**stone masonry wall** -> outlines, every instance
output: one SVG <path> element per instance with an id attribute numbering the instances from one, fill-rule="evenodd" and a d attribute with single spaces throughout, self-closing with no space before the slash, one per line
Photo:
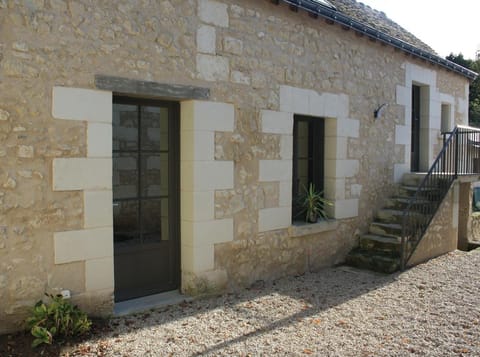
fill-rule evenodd
<path id="1" fill-rule="evenodd" d="M 460 76 L 423 62 L 319 19 L 313 19 L 303 12 L 291 12 L 285 4 L 276 7 L 270 1 L 248 0 L 169 0 L 115 1 L 71 0 L 0 0 L 0 333 L 18 328 L 28 308 L 47 291 L 56 291 L 63 286 L 81 295 L 85 290 L 85 267 L 83 262 L 54 264 L 54 232 L 79 230 L 84 224 L 83 194 L 79 191 L 52 191 L 52 160 L 60 158 L 86 157 L 86 122 L 54 119 L 52 115 L 52 90 L 55 85 L 95 90 L 94 75 L 100 74 L 166 83 L 210 87 L 210 100 L 233 104 L 235 108 L 234 132 L 215 132 L 215 160 L 234 160 L 234 189 L 215 191 L 215 219 L 233 218 L 233 241 L 215 245 L 215 268 L 225 271 L 231 288 L 287 274 L 298 274 L 341 262 L 346 254 L 356 243 L 356 235 L 365 230 L 377 207 L 393 189 L 394 165 L 405 162 L 405 146 L 396 145 L 395 125 L 404 125 L 405 106 L 396 104 L 396 85 L 405 85 L 405 62 L 436 71 L 438 91 L 453 97 L 456 122 L 466 122 L 467 80 Z M 292 233 L 291 227 L 259 233 L 259 209 L 279 207 L 282 189 L 280 181 L 259 182 L 259 160 L 279 160 L 282 156 L 282 134 L 261 132 L 261 110 L 280 111 L 280 86 L 288 86 L 347 97 L 349 105 L 348 116 L 359 123 L 357 136 L 346 136 L 342 148 L 346 160 L 358 161 L 358 170 L 341 182 L 342 199 L 358 199 L 358 216 L 340 220 L 319 233 Z M 381 118 L 374 120 L 372 111 L 384 102 L 390 104 Z"/>

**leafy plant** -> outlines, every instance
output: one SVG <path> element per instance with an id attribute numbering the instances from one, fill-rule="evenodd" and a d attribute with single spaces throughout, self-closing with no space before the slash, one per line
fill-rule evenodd
<path id="1" fill-rule="evenodd" d="M 303 187 L 304 192 L 300 197 L 300 210 L 299 215 L 304 214 L 306 222 L 314 223 L 317 222 L 318 218 L 327 219 L 326 206 L 333 206 L 332 202 L 327 199 L 323 197 L 323 191 L 317 191 L 313 183 L 310 183 L 308 188 Z"/>
<path id="2" fill-rule="evenodd" d="M 45 294 L 50 300 L 48 304 L 42 301 L 38 301 L 31 310 L 31 315 L 26 321 L 27 326 L 35 338 L 32 344 L 32 348 L 42 344 L 51 344 L 56 336 L 66 338 L 83 335 L 91 329 L 91 322 L 86 314 L 80 310 L 77 306 L 73 305 L 67 300 L 64 299 L 61 295 Z"/>

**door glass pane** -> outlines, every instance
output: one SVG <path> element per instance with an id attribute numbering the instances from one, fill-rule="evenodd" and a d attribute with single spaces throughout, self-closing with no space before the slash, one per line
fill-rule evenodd
<path id="1" fill-rule="evenodd" d="M 168 233 L 168 198 L 163 199 L 151 199 L 142 201 L 142 216 L 141 218 L 143 230 L 143 238 L 144 242 L 164 241 L 169 240 Z"/>
<path id="2" fill-rule="evenodd" d="M 138 200 L 128 201 L 114 202 L 113 206 L 114 226 L 114 240 L 115 244 L 129 245 L 141 243 L 140 242 L 138 220 Z"/>
<path id="3" fill-rule="evenodd" d="M 138 194 L 138 174 L 137 153 L 113 153 L 113 199 L 136 198 Z"/>
<path id="4" fill-rule="evenodd" d="M 141 109 L 142 120 L 141 137 L 141 150 L 153 151 L 168 150 L 168 108 L 142 106 Z"/>
<path id="5" fill-rule="evenodd" d="M 137 150 L 138 144 L 138 108 L 136 105 L 116 104 L 113 107 L 113 126 L 115 129 L 113 132 L 113 150 Z"/>
<path id="6" fill-rule="evenodd" d="M 154 154 L 145 153 L 141 155 L 141 193 L 142 197 L 151 197 L 168 196 L 168 153 Z"/>

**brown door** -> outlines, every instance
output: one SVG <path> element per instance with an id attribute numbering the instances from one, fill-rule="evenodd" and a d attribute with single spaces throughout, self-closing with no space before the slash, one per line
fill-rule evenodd
<path id="1" fill-rule="evenodd" d="M 179 103 L 141 100 L 135 98 L 115 97 L 113 103 L 113 200 L 115 301 L 121 301 L 176 289 L 179 285 L 179 154 Z"/>
<path id="2" fill-rule="evenodd" d="M 411 133 L 411 172 L 418 172 L 420 169 L 420 87 L 413 85 L 412 88 L 412 113 L 411 120 L 412 124 Z"/>

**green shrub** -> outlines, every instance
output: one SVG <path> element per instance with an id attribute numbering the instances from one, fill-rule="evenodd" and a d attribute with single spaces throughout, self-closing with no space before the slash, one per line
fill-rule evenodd
<path id="1" fill-rule="evenodd" d="M 91 326 L 91 322 L 86 314 L 80 310 L 77 306 L 72 305 L 68 300 L 66 300 L 60 295 L 45 294 L 51 302 L 47 303 L 40 301 L 36 303 L 31 311 L 31 316 L 26 320 L 27 326 L 31 333 L 35 338 L 32 344 L 34 348 L 42 343 L 51 344 L 56 337 L 61 337 L 66 339 L 84 334 L 90 330 Z"/>

